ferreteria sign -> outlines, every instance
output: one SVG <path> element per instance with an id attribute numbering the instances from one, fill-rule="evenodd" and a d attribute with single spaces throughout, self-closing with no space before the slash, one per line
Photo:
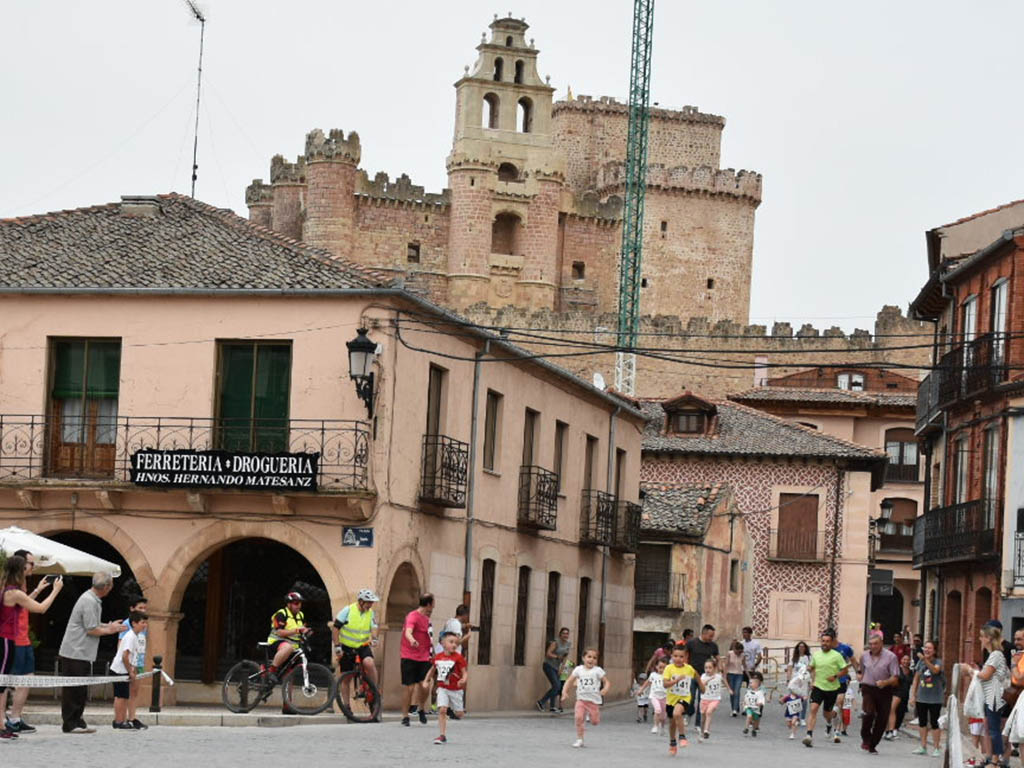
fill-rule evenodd
<path id="1" fill-rule="evenodd" d="M 281 453 L 275 454 L 220 451 L 172 450 L 145 449 L 131 454 L 130 478 L 132 483 L 145 487 L 182 488 L 233 488 L 253 490 L 302 491 L 316 491 L 320 453 Z"/>

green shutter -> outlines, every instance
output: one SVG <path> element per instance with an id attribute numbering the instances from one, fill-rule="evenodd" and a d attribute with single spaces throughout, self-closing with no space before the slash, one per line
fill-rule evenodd
<path id="1" fill-rule="evenodd" d="M 248 450 L 249 446 L 252 397 L 252 375 L 255 350 L 253 344 L 222 344 L 221 352 L 220 401 L 219 405 L 220 433 L 220 441 L 222 449 L 235 451 Z"/>
<path id="2" fill-rule="evenodd" d="M 68 399 L 81 398 L 84 374 L 85 346 L 85 341 L 63 341 L 54 343 L 54 357 L 55 365 L 52 396 L 55 399 Z"/>
<path id="3" fill-rule="evenodd" d="M 56 399 L 73 399 L 82 397 L 84 380 L 88 375 L 86 397 L 97 399 L 117 399 L 119 391 L 120 342 L 78 341 L 59 341 L 54 344 L 55 366 L 52 395 Z M 86 371 L 86 358 L 89 362 Z"/>
<path id="4" fill-rule="evenodd" d="M 99 399 L 117 399 L 119 391 L 120 352 L 120 342 L 87 342 L 88 352 L 88 372 L 87 397 Z"/>
<path id="5" fill-rule="evenodd" d="M 281 452 L 287 450 L 291 356 L 290 346 L 280 345 L 257 345 L 254 406 L 255 432 L 254 451 Z"/>
<path id="6" fill-rule="evenodd" d="M 220 445 L 225 450 L 244 451 L 279 452 L 287 450 L 291 357 L 290 345 L 240 343 L 221 345 L 220 418 Z"/>

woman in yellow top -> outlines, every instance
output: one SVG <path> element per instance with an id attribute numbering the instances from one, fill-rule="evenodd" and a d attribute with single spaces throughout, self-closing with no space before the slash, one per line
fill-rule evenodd
<path id="1" fill-rule="evenodd" d="M 684 747 L 688 745 L 685 735 L 685 726 L 684 715 L 693 714 L 693 690 L 696 685 L 703 692 L 703 685 L 695 669 L 688 663 L 689 653 L 685 645 L 679 644 L 672 649 L 671 663 L 666 666 L 663 674 L 670 734 L 669 755 L 677 754 L 677 732 L 679 736 L 678 744 Z"/>

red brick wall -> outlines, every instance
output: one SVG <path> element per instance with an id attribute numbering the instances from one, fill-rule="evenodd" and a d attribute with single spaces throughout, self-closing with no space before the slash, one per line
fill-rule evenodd
<path id="1" fill-rule="evenodd" d="M 481 169 L 456 169 L 449 174 L 452 201 L 449 227 L 448 250 L 448 274 L 471 274 L 485 277 L 489 276 L 489 260 L 491 240 L 492 210 L 489 176 L 494 172 Z M 471 284 L 463 280 L 449 280 L 449 303 L 457 308 L 486 300 L 488 288 L 485 282 L 481 285 Z"/>
<path id="2" fill-rule="evenodd" d="M 349 162 L 324 160 L 307 160 L 306 173 L 307 184 L 306 217 L 303 230 L 304 238 L 310 245 L 323 248 L 342 258 L 352 258 L 355 215 L 355 188 L 357 172 L 355 165 Z"/>
<path id="3" fill-rule="evenodd" d="M 919 387 L 918 380 L 896 372 L 873 368 L 858 368 L 852 365 L 849 369 L 819 368 L 799 372 L 780 377 L 769 377 L 767 384 L 771 387 L 820 388 L 830 389 L 836 387 L 837 376 L 842 373 L 858 373 L 864 377 L 864 391 L 897 392 L 917 392 Z M 907 344 L 922 344 L 923 340 L 911 340 Z"/>
<path id="4" fill-rule="evenodd" d="M 273 200 L 271 216 L 271 227 L 276 231 L 295 240 L 303 240 L 302 212 L 305 190 L 305 185 L 287 183 L 273 184 Z"/>
<path id="5" fill-rule="evenodd" d="M 996 571 L 980 564 L 971 564 L 963 567 L 947 566 L 942 568 L 943 594 L 939 596 L 941 615 L 939 644 L 947 669 L 954 661 L 979 663 L 983 661 L 978 632 L 987 620 L 999 617 L 999 579 Z M 950 600 L 950 593 L 959 593 L 960 611 L 955 613 L 956 599 Z M 987 589 L 991 594 L 990 599 L 987 593 L 978 591 Z M 985 610 L 990 601 L 990 610 Z"/>
<path id="6" fill-rule="evenodd" d="M 253 223 L 257 225 L 272 229 L 272 203 L 263 203 L 253 204 L 249 206 L 249 220 Z"/>
<path id="7" fill-rule="evenodd" d="M 617 256 L 621 241 L 621 223 L 602 219 L 569 215 L 564 217 L 561 235 L 561 284 L 563 288 L 576 289 L 593 298 L 601 308 L 614 307 L 617 301 L 618 268 Z M 581 262 L 586 266 L 583 281 L 574 281 L 572 277 L 572 262 Z M 563 292 L 563 308 L 568 309 L 566 302 L 567 294 Z"/>

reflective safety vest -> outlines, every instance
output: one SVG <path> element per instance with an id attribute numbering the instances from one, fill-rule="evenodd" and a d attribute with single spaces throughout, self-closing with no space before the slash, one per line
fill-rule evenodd
<path id="1" fill-rule="evenodd" d="M 280 629 L 293 630 L 298 629 L 304 626 L 304 613 L 301 611 L 294 615 L 287 606 L 286 607 L 282 610 L 286 617 L 285 626 Z M 267 642 L 271 643 L 283 640 L 290 643 L 295 647 L 299 647 L 299 643 L 291 638 L 283 638 L 277 635 L 277 630 L 275 618 L 281 611 L 276 611 L 271 618 L 271 631 L 268 637 Z"/>
<path id="2" fill-rule="evenodd" d="M 350 605 L 347 623 L 339 629 L 339 639 L 342 645 L 353 648 L 359 648 L 370 643 L 373 619 L 373 608 L 369 609 L 365 612 L 360 612 L 357 601 Z"/>

